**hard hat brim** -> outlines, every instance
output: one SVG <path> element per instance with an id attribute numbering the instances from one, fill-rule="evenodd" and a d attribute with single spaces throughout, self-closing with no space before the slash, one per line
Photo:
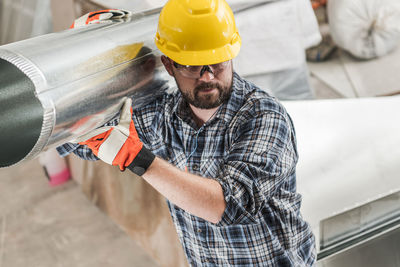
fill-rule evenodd
<path id="1" fill-rule="evenodd" d="M 230 60 L 236 57 L 240 50 L 241 45 L 241 41 L 240 37 L 232 44 L 228 44 L 222 47 L 210 50 L 196 51 L 181 51 L 175 47 L 168 47 L 168 44 L 161 45 L 160 41 L 155 41 L 156 45 L 161 52 L 176 62 L 182 65 L 208 65 L 215 64 Z"/>

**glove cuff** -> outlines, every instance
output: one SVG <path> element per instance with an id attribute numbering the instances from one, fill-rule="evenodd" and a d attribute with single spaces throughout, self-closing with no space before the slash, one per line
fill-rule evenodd
<path id="1" fill-rule="evenodd" d="M 127 168 L 139 176 L 143 175 L 154 160 L 155 159 L 155 155 L 149 150 L 143 146 L 142 148 L 132 162 Z"/>

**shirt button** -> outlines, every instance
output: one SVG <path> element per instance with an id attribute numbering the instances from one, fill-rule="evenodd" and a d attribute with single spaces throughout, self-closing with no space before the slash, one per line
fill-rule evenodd
<path id="1" fill-rule="evenodd" d="M 193 170 L 197 171 L 199 168 L 200 167 L 196 164 L 195 163 L 192 167 Z"/>
<path id="2" fill-rule="evenodd" d="M 197 230 L 198 233 L 201 233 L 202 231 L 199 227 Z"/>

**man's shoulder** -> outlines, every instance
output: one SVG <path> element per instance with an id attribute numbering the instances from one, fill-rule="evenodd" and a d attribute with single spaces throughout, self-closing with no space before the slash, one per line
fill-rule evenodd
<path id="1" fill-rule="evenodd" d="M 275 132 L 279 127 L 280 131 L 275 134 L 289 133 L 291 134 L 286 136 L 292 136 L 292 141 L 295 142 L 295 131 L 292 119 L 280 101 L 252 83 L 242 78 L 242 87 L 239 91 L 242 95 L 242 104 L 231 121 L 230 126 L 235 136 L 242 134 L 242 129 L 249 130 L 255 133 L 252 135 L 265 139 L 265 135 L 256 133 L 270 132 L 271 128 Z"/>
<path id="2" fill-rule="evenodd" d="M 261 114 L 270 112 L 277 113 L 284 115 L 287 113 L 285 109 L 279 100 L 269 94 L 264 90 L 259 87 L 253 83 L 245 79 L 240 77 L 239 75 L 235 74 L 235 85 L 241 87 L 243 98 L 243 103 L 239 111 L 249 111 L 256 114 Z"/>

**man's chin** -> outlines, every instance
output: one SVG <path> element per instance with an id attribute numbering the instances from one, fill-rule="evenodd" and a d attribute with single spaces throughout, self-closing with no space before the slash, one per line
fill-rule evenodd
<path id="1" fill-rule="evenodd" d="M 197 101 L 191 105 L 195 106 L 196 108 L 203 109 L 212 109 L 217 107 L 221 105 L 220 101 L 211 101 L 213 102 L 207 101 Z"/>
<path id="2" fill-rule="evenodd" d="M 215 95 L 216 94 L 207 94 L 202 96 L 198 94 L 197 101 L 195 101 L 194 106 L 201 109 L 211 109 L 217 107 L 221 104 L 221 102 L 219 98 L 219 94 Z"/>

